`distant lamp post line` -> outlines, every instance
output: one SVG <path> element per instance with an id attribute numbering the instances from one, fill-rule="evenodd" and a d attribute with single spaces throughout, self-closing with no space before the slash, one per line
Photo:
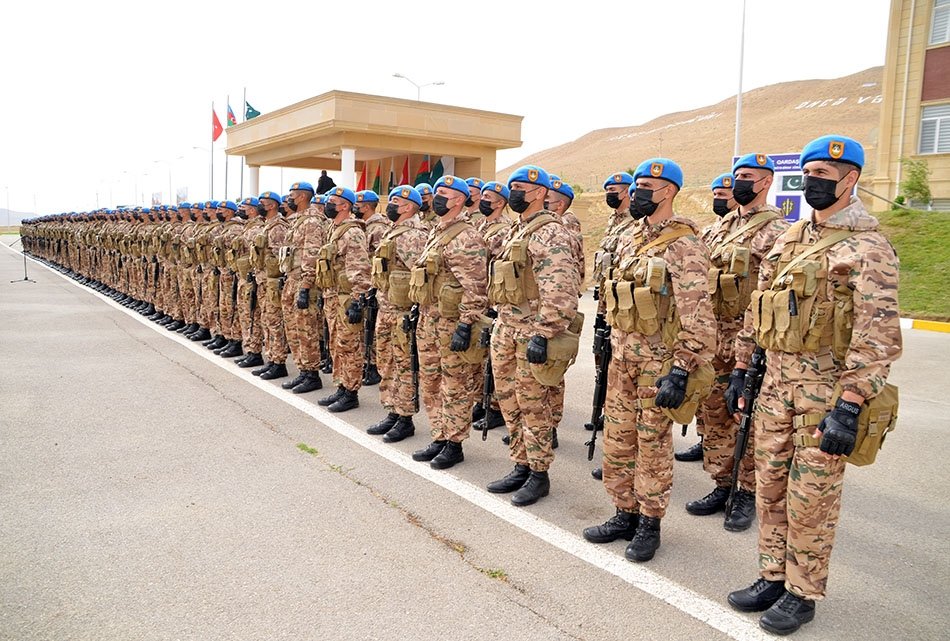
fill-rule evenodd
<path id="1" fill-rule="evenodd" d="M 400 73 L 394 73 L 392 77 L 404 79 L 416 87 L 417 91 L 417 101 L 421 101 L 421 89 L 428 86 L 441 86 L 445 84 L 444 81 L 437 81 L 421 84 L 417 83 L 408 77 Z"/>
<path id="2" fill-rule="evenodd" d="M 734 156 L 740 156 L 740 139 L 741 121 L 742 99 L 743 72 L 744 60 L 745 23 L 746 19 L 746 0 L 743 0 L 742 9 L 741 32 L 740 41 L 739 70 L 738 89 L 736 103 L 735 137 L 734 152 Z"/>

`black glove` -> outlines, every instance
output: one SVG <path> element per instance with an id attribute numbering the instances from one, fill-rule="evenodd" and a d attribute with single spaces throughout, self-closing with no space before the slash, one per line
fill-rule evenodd
<path id="1" fill-rule="evenodd" d="M 249 272 L 246 278 L 247 282 L 252 283 L 255 281 L 254 274 Z"/>
<path id="2" fill-rule="evenodd" d="M 594 328 L 595 330 L 602 329 L 606 328 L 607 326 L 605 314 L 598 313 L 595 317 Z"/>
<path id="3" fill-rule="evenodd" d="M 739 412 L 738 402 L 742 395 L 747 369 L 735 368 L 730 375 L 728 386 L 724 393 L 724 397 L 727 410 L 731 416 Z"/>
<path id="4" fill-rule="evenodd" d="M 820 444 L 821 451 L 834 455 L 850 455 L 854 449 L 857 432 L 857 420 L 862 407 L 858 404 L 845 401 L 839 398 L 834 408 L 820 423 L 818 428 L 822 433 Z"/>
<path id="5" fill-rule="evenodd" d="M 688 372 L 678 367 L 673 366 L 667 375 L 659 378 L 656 383 L 657 390 L 659 390 L 655 398 L 655 406 L 662 408 L 674 409 L 681 406 L 685 399 L 688 376 Z"/>
<path id="6" fill-rule="evenodd" d="M 547 360 L 547 338 L 539 335 L 535 335 L 528 342 L 526 350 L 526 357 L 529 363 L 536 364 L 544 364 Z"/>
<path id="7" fill-rule="evenodd" d="M 600 290 L 599 286 L 595 286 L 594 290 L 593 291 L 593 300 L 595 301 L 599 301 L 600 297 Z"/>
<path id="8" fill-rule="evenodd" d="M 309 293 L 310 295 L 309 289 L 303 288 L 299 290 L 297 299 L 296 304 L 298 309 L 307 309 L 309 306 L 310 298 Z"/>
<path id="9" fill-rule="evenodd" d="M 469 347 L 471 342 L 471 324 L 459 323 L 451 338 L 450 349 L 451 351 L 456 352 L 466 351 Z"/>
<path id="10" fill-rule="evenodd" d="M 362 322 L 363 318 L 362 311 L 362 307 L 358 300 L 353 300 L 348 307 L 346 311 L 347 320 L 349 324 L 358 324 Z"/>
<path id="11" fill-rule="evenodd" d="M 485 316 L 494 320 L 498 318 L 498 314 L 497 310 L 493 308 L 489 308 L 485 313 Z"/>

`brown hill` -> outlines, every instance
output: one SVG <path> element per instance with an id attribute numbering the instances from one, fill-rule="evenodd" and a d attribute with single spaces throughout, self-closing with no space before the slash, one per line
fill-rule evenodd
<path id="1" fill-rule="evenodd" d="M 574 141 L 533 154 L 497 173 L 498 180 L 507 178 L 513 168 L 527 163 L 539 165 L 587 191 L 600 191 L 603 179 L 613 171 L 635 167 L 640 161 L 655 156 L 674 158 L 683 167 L 687 187 L 706 186 L 716 175 L 730 169 L 734 144 L 735 96 L 717 104 L 690 111 L 666 115 L 637 126 L 595 130 Z M 743 93 L 742 150 L 770 153 L 796 152 L 811 139 L 832 132 L 851 136 L 866 144 L 868 159 L 865 176 L 873 175 L 883 67 L 876 67 L 838 79 L 796 81 L 772 85 Z"/>

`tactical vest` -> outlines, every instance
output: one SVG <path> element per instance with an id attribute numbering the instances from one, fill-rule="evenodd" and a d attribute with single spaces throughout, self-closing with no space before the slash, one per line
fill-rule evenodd
<path id="1" fill-rule="evenodd" d="M 449 226 L 446 230 L 429 241 L 425 248 L 417 266 L 412 268 L 410 275 L 409 300 L 422 305 L 438 304 L 438 310 L 441 317 L 451 320 L 460 319 L 460 306 L 464 289 L 452 272 L 444 264 L 443 255 L 446 245 L 471 225 L 466 221 L 460 221 Z"/>
<path id="2" fill-rule="evenodd" d="M 322 289 L 337 289 L 339 294 L 351 294 L 352 286 L 345 272 L 339 269 L 336 262 L 338 242 L 348 230 L 358 226 L 358 222 L 344 222 L 334 229 L 330 235 L 328 242 L 320 249 L 316 263 L 316 273 L 315 282 L 316 286 Z"/>
<path id="3" fill-rule="evenodd" d="M 751 243 L 756 233 L 767 224 L 780 217 L 777 212 L 767 210 L 757 213 L 737 229 L 726 236 L 710 255 L 711 263 L 708 278 L 708 289 L 716 318 L 721 320 L 734 319 L 742 315 L 749 305 L 756 282 L 756 274 L 750 274 L 751 258 Z"/>
<path id="4" fill-rule="evenodd" d="M 408 309 L 413 304 L 409 297 L 411 271 L 393 262 L 396 257 L 396 238 L 413 229 L 408 226 L 399 226 L 390 231 L 382 240 L 373 257 L 371 274 L 372 286 L 385 293 L 390 304 L 400 309 Z"/>
<path id="5" fill-rule="evenodd" d="M 656 249 L 659 255 L 675 240 L 694 233 L 689 226 L 674 222 L 660 236 L 638 248 L 632 255 L 622 257 L 619 265 L 608 272 L 602 295 L 606 298 L 607 323 L 623 332 L 636 332 L 645 336 L 654 336 L 660 334 L 664 344 L 672 348 L 681 326 L 672 296 L 672 286 L 666 261 L 660 256 L 646 256 L 649 250 Z"/>
<path id="6" fill-rule="evenodd" d="M 268 278 L 279 278 L 281 274 L 279 266 L 279 259 L 269 249 L 269 245 L 268 241 L 270 232 L 275 226 L 287 224 L 280 218 L 275 218 L 273 222 L 267 222 L 255 238 L 251 248 L 250 264 L 256 273 L 265 272 Z"/>
<path id="7" fill-rule="evenodd" d="M 557 221 L 553 215 L 545 213 L 539 215 L 508 239 L 498 258 L 492 262 L 489 277 L 488 296 L 492 305 L 503 304 L 519 305 L 539 298 L 539 292 L 528 250 L 530 235 L 545 225 Z"/>
<path id="8" fill-rule="evenodd" d="M 789 353 L 816 352 L 829 346 L 837 360 L 843 360 L 850 343 L 853 321 L 853 292 L 846 281 L 836 285 L 830 298 L 828 292 L 828 249 L 857 233 L 849 230 L 836 230 L 812 244 L 803 241 L 809 220 L 800 220 L 786 231 L 784 248 L 776 266 L 776 275 L 769 289 L 752 292 L 751 305 L 757 344 L 767 350 Z"/>
<path id="9" fill-rule="evenodd" d="M 618 225 L 613 229 L 608 231 L 612 232 L 601 241 L 601 247 L 595 253 L 593 265 L 594 273 L 594 283 L 598 284 L 607 277 L 608 273 L 612 266 L 615 256 L 620 237 L 625 229 L 632 224 L 632 217 L 626 225 Z"/>

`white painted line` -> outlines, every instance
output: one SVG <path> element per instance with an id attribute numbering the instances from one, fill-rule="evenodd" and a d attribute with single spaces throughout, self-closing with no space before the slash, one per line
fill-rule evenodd
<path id="1" fill-rule="evenodd" d="M 632 563 L 605 548 L 589 543 L 580 537 L 541 519 L 528 511 L 520 509 L 468 482 L 443 471 L 433 469 L 427 464 L 413 461 L 410 456 L 375 439 L 331 413 L 286 390 L 255 377 L 245 369 L 225 367 L 230 361 L 224 360 L 175 332 L 170 332 L 94 290 L 85 288 L 90 293 L 208 361 L 261 390 L 290 405 L 359 445 L 392 463 L 451 492 L 529 534 L 620 579 L 738 641 L 762 641 L 775 639 L 758 627 L 757 623 L 643 566 Z M 69 281 L 75 283 L 71 278 L 37 261 L 32 261 Z"/>
<path id="2" fill-rule="evenodd" d="M 903 316 L 900 320 L 900 329 L 913 329 L 913 319 L 909 318 L 903 318 Z"/>

